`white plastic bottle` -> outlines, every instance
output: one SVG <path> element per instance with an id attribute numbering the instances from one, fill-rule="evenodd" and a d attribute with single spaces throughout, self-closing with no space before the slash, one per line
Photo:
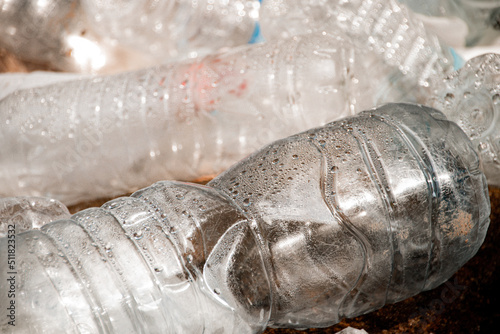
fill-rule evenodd
<path id="1" fill-rule="evenodd" d="M 197 0 L 123 1 L 119 0 L 104 1 L 96 0 L 52 0 L 40 1 L 32 0 L 10 1 L 0 1 L 0 46 L 10 51 L 21 59 L 32 62 L 46 64 L 55 69 L 67 71 L 89 73 L 106 73 L 141 68 L 165 62 L 173 58 L 193 57 L 224 47 L 228 47 L 248 43 L 254 30 L 259 10 L 260 2 L 256 0 L 243 1 Z"/>
<path id="2" fill-rule="evenodd" d="M 84 210 L 66 220 L 60 220 L 31 231 L 0 239 L 2 254 L 15 239 L 15 263 L 7 267 L 7 257 L 1 257 L 0 292 L 13 290 L 14 296 L 0 298 L 0 309 L 5 310 L 15 304 L 14 319 L 2 316 L 0 323 L 2 333 L 82 332 L 87 333 L 258 333 L 267 326 L 300 328 L 330 326 L 343 318 L 363 314 L 437 286 L 445 281 L 477 252 L 484 238 L 489 222 L 489 203 L 486 183 L 470 141 L 460 128 L 435 109 L 407 104 L 392 104 L 275 142 L 235 165 L 205 186 L 175 182 L 160 182 L 126 197 L 111 201 L 101 207 Z"/>
<path id="3" fill-rule="evenodd" d="M 420 85 L 396 68 L 383 63 L 375 56 L 355 47 L 341 34 L 317 34 L 257 45 L 246 46 L 192 61 L 172 63 L 139 71 L 51 84 L 45 86 L 16 91 L 0 100 L 0 179 L 0 196 L 45 196 L 55 198 L 69 204 L 88 199 L 114 196 L 133 191 L 159 180 L 170 179 L 189 180 L 223 171 L 236 161 L 276 139 L 353 114 L 386 101 L 414 100 Z M 33 82 L 27 74 L 26 82 Z"/>

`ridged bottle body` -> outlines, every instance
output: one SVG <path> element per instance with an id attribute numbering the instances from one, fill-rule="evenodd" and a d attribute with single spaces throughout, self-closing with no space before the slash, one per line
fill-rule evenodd
<path id="1" fill-rule="evenodd" d="M 244 47 L 191 62 L 179 62 L 129 73 L 70 81 L 15 92 L 0 100 L 0 140 L 5 144 L 0 147 L 0 196 L 49 196 L 69 204 L 88 199 L 117 195 L 133 191 L 164 179 L 192 180 L 203 175 L 211 175 L 221 172 L 235 162 L 276 139 L 347 116 L 385 101 L 410 99 L 417 83 L 406 79 L 398 69 L 381 63 L 371 55 L 355 48 L 341 35 L 314 35 Z M 375 76 L 379 83 L 374 86 L 371 81 Z"/>
<path id="2" fill-rule="evenodd" d="M 216 50 L 222 47 L 246 44 L 252 36 L 260 5 L 259 1 L 196 1 L 186 0 L 136 1 L 106 1 L 82 0 L 64 1 L 58 0 L 40 1 L 24 0 L 22 1 L 0 1 L 0 45 L 13 53 L 21 59 L 37 63 L 47 64 L 56 69 L 88 73 L 107 73 L 146 67 L 146 64 L 160 64 L 169 59 L 190 57 Z"/>
<path id="3" fill-rule="evenodd" d="M 68 220 L 57 221 L 35 230 L 17 235 L 17 333 L 34 333 L 64 328 L 65 332 L 109 333 L 120 332 L 257 333 L 267 325 L 299 328 L 329 326 L 342 318 L 362 314 L 437 286 L 446 280 L 478 250 L 485 236 L 489 221 L 489 203 L 484 175 L 480 172 L 478 159 L 466 135 L 437 110 L 413 105 L 396 103 L 275 142 L 243 160 L 205 186 L 171 182 L 161 182 L 127 197 L 108 202 L 101 208 L 82 211 Z M 7 278 L 1 275 L 0 287 L 7 288 Z M 13 330 L 3 318 L 2 331 Z M 0 247 L 7 247 L 7 238 L 2 238 Z"/>
<path id="4" fill-rule="evenodd" d="M 277 38 L 307 33 L 314 31 L 324 31 L 328 32 L 340 30 L 352 39 L 354 44 L 360 48 L 369 49 L 389 64 L 397 67 L 406 74 L 417 79 L 422 86 L 428 86 L 430 78 L 437 75 L 441 76 L 453 69 L 453 57 L 447 48 L 441 45 L 436 36 L 427 32 L 422 22 L 415 17 L 405 6 L 400 4 L 395 0 L 359 0 L 351 1 L 337 0 L 331 1 L 319 0 L 296 1 L 266 0 L 261 11 L 261 21 L 263 34 L 267 38 Z"/>
<path id="5" fill-rule="evenodd" d="M 258 226 L 273 293 L 270 325 L 278 327 L 316 327 L 332 325 L 345 317 L 354 317 L 435 287 L 444 282 L 478 250 L 484 239 L 489 222 L 489 202 L 485 178 L 479 168 L 479 161 L 467 136 L 437 110 L 409 104 L 390 104 L 383 107 L 276 142 L 239 163 L 212 181 L 208 185 L 222 190 L 235 201 Z"/>

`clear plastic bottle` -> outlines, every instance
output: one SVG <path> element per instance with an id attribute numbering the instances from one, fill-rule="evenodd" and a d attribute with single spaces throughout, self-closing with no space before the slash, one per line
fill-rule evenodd
<path id="1" fill-rule="evenodd" d="M 423 15 L 429 23 L 436 25 L 436 20 L 445 19 L 449 20 L 448 28 L 459 27 L 456 23 L 450 21 L 453 19 L 457 19 L 465 26 L 467 31 L 462 44 L 456 46 L 465 46 L 470 47 L 479 44 L 487 44 L 498 38 L 500 26 L 500 0 L 429 0 L 425 1 L 399 0 L 414 11 Z M 432 30 L 439 36 L 443 36 L 443 40 L 448 41 L 453 33 L 437 29 Z"/>
<path id="2" fill-rule="evenodd" d="M 0 100 L 0 186 L 0 196 L 45 196 L 61 200 L 67 205 L 87 199 L 114 196 L 133 191 L 164 179 L 193 180 L 203 175 L 211 175 L 221 172 L 240 159 L 276 139 L 353 114 L 386 101 L 413 100 L 419 85 L 396 68 L 383 63 L 370 53 L 355 48 L 343 35 L 316 34 L 239 48 L 193 61 L 173 63 L 134 72 L 69 81 L 15 92 Z M 25 82 L 35 82 L 28 74 Z"/>
<path id="3" fill-rule="evenodd" d="M 0 198 L 0 237 L 4 237 L 8 235 L 8 225 L 16 225 L 16 233 L 41 227 L 42 226 L 55 220 L 69 218 L 70 214 L 66 206 L 56 200 L 42 197 L 11 197 L 7 198 Z"/>
<path id="4" fill-rule="evenodd" d="M 385 62 L 393 66 L 397 66 L 403 72 L 418 79 L 419 83 L 424 86 L 428 86 L 430 78 L 452 71 L 455 65 L 461 65 L 459 60 L 448 47 L 442 45 L 436 36 L 427 32 L 422 22 L 403 5 L 394 0 L 334 0 L 330 1 L 320 0 L 265 0 L 262 5 L 260 20 L 263 34 L 266 39 L 280 38 L 308 33 L 315 31 L 333 31 L 340 30 L 351 38 L 352 42 L 360 49 L 368 49 L 376 54 L 380 55 Z"/>
<path id="5" fill-rule="evenodd" d="M 144 67 L 164 62 L 175 57 L 193 57 L 200 53 L 217 50 L 222 47 L 246 44 L 250 39 L 256 23 L 260 4 L 259 0 L 239 1 L 187 0 L 137 0 L 131 1 L 113 0 L 109 1 L 91 0 L 50 0 L 40 1 L 32 0 L 10 1 L 0 1 L 0 45 L 24 60 L 39 63 L 45 63 L 56 69 L 89 73 L 106 73 Z"/>
<path id="6" fill-rule="evenodd" d="M 470 141 L 460 128 L 435 109 L 410 104 L 392 104 L 275 142 L 235 165 L 205 186 L 175 182 L 160 182 L 126 197 L 110 201 L 101 207 L 84 210 L 73 216 L 15 236 L 16 252 L 15 274 L 9 274 L 3 256 L 0 273 L 0 292 L 15 286 L 16 328 L 8 324 L 8 316 L 0 319 L 2 333 L 82 332 L 87 333 L 155 333 L 258 333 L 267 326 L 299 328 L 329 326 L 345 318 L 365 313 L 437 286 L 445 281 L 476 253 L 484 239 L 489 222 L 489 203 L 486 183 Z M 1 297 L 0 308 L 6 310 L 13 299 Z M 8 238 L 1 238 L 2 253 L 8 246 Z"/>
<path id="7" fill-rule="evenodd" d="M 489 185 L 500 186 L 500 54 L 486 54 L 470 60 L 458 71 L 445 79 L 435 79 L 433 85 L 434 92 L 420 102 L 440 110 L 451 120 L 457 123 L 471 139 L 481 161 L 481 167 L 486 175 Z"/>

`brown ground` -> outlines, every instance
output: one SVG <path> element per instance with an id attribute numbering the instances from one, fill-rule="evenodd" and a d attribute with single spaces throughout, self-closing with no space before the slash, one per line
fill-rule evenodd
<path id="1" fill-rule="evenodd" d="M 370 334 L 382 333 L 386 334 L 395 333 L 500 333 L 500 282 L 499 265 L 500 259 L 498 255 L 500 248 L 500 189 L 491 187 L 490 194 L 492 208 L 491 223 L 485 242 L 476 256 L 472 259 L 445 284 L 431 291 L 425 292 L 399 303 L 387 306 L 379 310 L 363 316 L 344 321 L 337 325 L 324 329 L 311 329 L 304 331 L 299 331 L 283 329 L 268 329 L 265 334 L 290 333 L 334 333 L 348 326 L 365 329 Z M 16 58 L 4 51 L 0 50 L 0 72 L 23 72 L 46 68 L 38 65 L 20 62 Z M 73 212 L 92 206 L 99 206 L 107 200 L 98 200 L 92 202 L 82 203 L 69 208 Z"/>

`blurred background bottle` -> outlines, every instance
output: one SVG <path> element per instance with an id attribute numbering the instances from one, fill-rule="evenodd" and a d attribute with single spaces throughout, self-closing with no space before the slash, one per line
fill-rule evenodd
<path id="1" fill-rule="evenodd" d="M 429 29 L 449 45 L 457 47 L 471 47 L 477 45 L 485 45 L 497 42 L 500 36 L 500 0 L 435 0 L 421 1 L 399 0 L 415 12 L 421 14 L 419 17 L 426 25 Z"/>
<path id="2" fill-rule="evenodd" d="M 409 10 L 395 0 L 355 0 L 351 1 L 339 0 L 330 1 L 318 0 L 306 0 L 302 1 L 286 0 L 265 0 L 262 5 L 260 20 L 264 37 L 270 39 L 309 33 L 313 31 L 324 31 L 329 32 L 339 30 L 346 34 L 359 49 L 366 49 L 378 55 L 388 64 L 397 67 L 407 75 L 415 77 L 422 86 L 429 86 L 429 78 L 435 76 L 442 76 L 452 71 L 460 62 L 450 49 L 442 44 L 435 35 L 428 32 L 421 21 Z"/>
<path id="3" fill-rule="evenodd" d="M 134 72 L 69 81 L 14 92 L 0 101 L 1 141 L 5 144 L 0 146 L 1 196 L 45 196 L 58 199 L 68 204 L 88 199 L 113 196 L 133 191 L 159 180 L 170 179 L 190 180 L 219 173 L 235 162 L 273 140 L 350 115 L 388 101 L 416 100 L 414 95 L 420 90 L 418 83 L 394 67 L 383 63 L 375 55 L 355 47 L 341 34 L 319 34 L 302 36 L 239 48 L 191 61 L 177 62 Z"/>
<path id="4" fill-rule="evenodd" d="M 13 53 L 23 60 L 45 64 L 56 70 L 90 73 L 106 73 L 146 67 L 165 62 L 170 59 L 192 57 L 226 47 L 248 43 L 255 28 L 260 2 L 256 0 L 243 1 L 187 0 L 133 1 L 113 0 L 109 1 L 91 0 L 31 0 L 15 1 L 1 0 L 0 5 L 0 46 Z"/>

